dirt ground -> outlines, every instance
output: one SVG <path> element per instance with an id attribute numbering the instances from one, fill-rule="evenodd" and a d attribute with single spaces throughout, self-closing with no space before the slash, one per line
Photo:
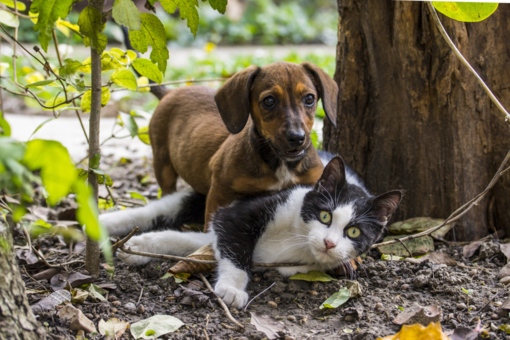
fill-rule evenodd
<path id="1" fill-rule="evenodd" d="M 244 331 L 238 331 L 228 319 L 213 294 L 203 289 L 203 281 L 192 276 L 189 282 L 175 283 L 174 278 L 160 279 L 174 263 L 157 260 L 143 267 L 128 267 L 115 257 L 115 276 L 109 277 L 104 267 L 94 284 L 114 283 L 105 295 L 106 301 L 94 302 L 89 299 L 81 304 L 74 304 L 97 326 L 100 321 L 115 317 L 131 323 L 159 314 L 175 316 L 185 324 L 178 331 L 159 337 L 163 339 L 263 339 L 268 337 L 250 324 L 250 313 L 254 312 L 269 316 L 286 325 L 281 336 L 285 339 L 345 339 L 368 340 L 397 333 L 401 327 L 392 322 L 395 317 L 415 304 L 423 306 L 439 305 L 442 310 L 441 324 L 444 331 L 452 331 L 459 327 L 476 328 L 479 318 L 487 330 L 486 334 L 492 339 L 510 339 L 498 326 L 510 323 L 508 312 L 499 308 L 509 296 L 509 288 L 499 282 L 498 273 L 507 262 L 505 255 L 499 251 L 499 241 L 488 239 L 480 248 L 479 252 L 469 259 L 463 258 L 462 247 L 455 244 L 436 243 L 436 251 L 447 252 L 463 267 L 436 265 L 430 262 L 414 264 L 403 261 L 383 261 L 375 250 L 370 252 L 353 278 L 337 277 L 338 281 L 324 282 L 307 282 L 284 278 L 275 271 L 255 272 L 247 289 L 251 299 L 274 283 L 273 287 L 253 301 L 245 312 L 231 309 L 233 317 L 246 326 Z M 114 180 L 113 188 L 118 201 L 132 207 L 141 203 L 125 193 L 133 189 L 153 200 L 157 195 L 157 188 L 149 162 L 143 159 L 134 159 L 121 163 L 107 159 L 101 166 Z M 350 300 L 336 309 L 318 309 L 325 300 L 344 286 L 346 279 L 359 281 L 363 296 Z M 38 318 L 46 327 L 53 339 L 75 339 L 77 332 L 69 330 L 69 325 L 58 317 L 56 309 L 38 314 Z M 59 236 L 46 236 L 33 241 L 51 261 L 64 262 L 70 260 L 66 244 Z M 39 262 L 29 265 L 20 260 L 30 275 L 22 274 L 26 287 L 35 290 L 51 290 L 50 279 L 34 280 L 32 276 L 47 268 Z M 68 266 L 68 270 L 88 274 L 81 263 Z M 41 294 L 29 294 L 31 305 L 47 296 L 48 292 Z M 201 299 L 188 298 L 186 289 L 200 292 Z M 72 260 L 85 258 L 74 248 Z M 24 244 L 24 236 L 20 233 L 15 240 L 18 245 Z M 65 217 L 64 208 L 57 208 L 54 215 Z M 105 339 L 101 334 L 86 337 L 92 339 Z M 133 339 L 128 330 L 121 339 Z M 461 289 L 472 290 L 468 303 L 466 293 Z M 216 275 L 210 274 L 207 279 L 213 284 Z M 99 194 L 106 196 L 106 189 Z"/>

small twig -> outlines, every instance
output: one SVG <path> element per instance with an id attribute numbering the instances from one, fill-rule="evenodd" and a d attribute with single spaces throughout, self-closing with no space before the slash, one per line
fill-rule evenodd
<path id="1" fill-rule="evenodd" d="M 244 329 L 243 325 L 236 320 L 234 319 L 229 310 L 229 309 L 223 301 L 214 291 L 210 284 L 204 276 L 200 273 L 198 275 L 210 291 L 214 293 L 217 298 L 218 301 L 223 308 L 229 320 L 231 321 L 242 330 Z"/>
<path id="2" fill-rule="evenodd" d="M 185 83 L 209 82 L 224 81 L 225 81 L 229 79 L 230 78 L 206 78 L 202 79 L 187 79 L 174 81 L 164 82 L 160 84 L 156 83 L 149 84 L 143 85 L 138 86 L 138 88 L 151 87 L 169 85 Z M 119 91 L 128 90 L 129 89 L 123 88 L 114 88 L 116 89 L 111 89 L 110 92 L 115 92 Z"/>
<path id="3" fill-rule="evenodd" d="M 476 315 L 478 316 L 483 310 L 484 309 L 504 290 L 499 290 L 496 294 L 492 296 L 486 304 L 478 311 Z"/>
<path id="4" fill-rule="evenodd" d="M 253 301 L 264 293 L 272 288 L 276 283 L 277 282 L 273 282 L 273 284 L 272 284 L 261 292 L 254 297 L 248 302 L 243 311 L 246 312 L 246 311 L 248 307 Z"/>
<path id="5" fill-rule="evenodd" d="M 458 220 L 468 212 L 475 206 L 479 203 L 481 199 L 485 196 L 496 183 L 503 173 L 505 169 L 505 165 L 510 158 L 510 151 L 509 151 L 501 164 L 499 168 L 484 191 L 480 193 L 455 211 L 442 223 L 438 225 L 420 233 L 414 234 L 400 239 L 401 241 L 405 241 L 417 238 L 428 235 L 439 229 L 444 226 Z M 397 243 L 398 241 L 394 240 L 375 244 L 370 248 L 376 248 L 387 245 Z"/>
<path id="6" fill-rule="evenodd" d="M 209 340 L 209 338 L 205 328 L 203 330 L 204 335 L 206 340 Z"/>
<path id="7" fill-rule="evenodd" d="M 400 240 L 402 239 L 396 238 L 395 239 L 395 240 L 401 243 L 401 244 L 409 254 L 410 257 L 413 257 L 412 253 L 410 251 L 403 241 Z"/>
<path id="8" fill-rule="evenodd" d="M 483 80 L 465 58 L 458 49 L 453 42 L 449 36 L 441 22 L 433 5 L 431 1 L 428 1 L 427 3 L 433 19 L 437 27 L 441 34 L 455 54 L 459 59 L 468 69 L 476 78 L 479 83 L 488 95 L 492 101 L 505 116 L 505 121 L 510 122 L 510 115 L 507 111 L 495 96 L 490 89 Z"/>
<path id="9" fill-rule="evenodd" d="M 85 261 L 81 260 L 76 260 L 60 264 L 53 265 L 47 262 L 47 261 L 42 254 L 40 254 L 32 245 L 32 249 L 38 258 L 43 261 L 45 265 L 51 268 L 60 268 L 71 264 L 78 263 L 85 263 Z"/>
<path id="10" fill-rule="evenodd" d="M 139 227 L 135 227 L 128 235 L 111 246 L 112 252 L 113 253 L 120 248 L 121 249 L 124 245 L 133 235 L 139 231 Z"/>
<path id="11" fill-rule="evenodd" d="M 142 295 L 144 289 L 143 285 L 140 292 L 139 298 L 137 302 L 137 305 L 139 305 Z"/>
<path id="12" fill-rule="evenodd" d="M 114 205 L 117 205 L 117 201 L 113 196 L 113 194 L 109 186 L 105 184 L 105 186 L 108 192 L 109 196 L 109 198 L 110 196 L 112 200 Z"/>
<path id="13" fill-rule="evenodd" d="M 46 287 L 40 283 L 31 276 L 30 275 L 26 269 L 25 266 L 22 266 L 23 269 L 26 275 L 33 281 L 45 290 L 46 290 Z"/>
<path id="14" fill-rule="evenodd" d="M 432 239 L 436 240 L 437 241 L 442 242 L 449 246 L 451 245 L 450 242 L 447 241 L 439 237 L 438 237 L 431 235 L 430 235 Z"/>
<path id="15" fill-rule="evenodd" d="M 29 255 L 26 257 L 30 256 L 33 250 L 32 249 L 32 245 L 30 235 L 28 231 L 25 226 L 24 224 L 22 227 L 26 238 L 28 243 L 29 251 Z"/>

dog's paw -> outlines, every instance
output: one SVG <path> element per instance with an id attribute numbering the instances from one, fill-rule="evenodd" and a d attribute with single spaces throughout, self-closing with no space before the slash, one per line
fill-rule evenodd
<path id="1" fill-rule="evenodd" d="M 138 266 L 143 265 L 148 263 L 153 259 L 150 257 L 140 256 L 126 253 L 119 250 L 116 256 L 121 259 L 125 263 L 131 266 Z M 147 248 L 147 241 L 148 241 L 144 235 L 136 236 L 131 238 L 125 245 L 125 247 L 131 250 L 139 252 L 149 252 Z"/>
<path id="2" fill-rule="evenodd" d="M 246 292 L 228 284 L 218 282 L 215 287 L 215 291 L 218 296 L 220 296 L 227 305 L 230 305 L 238 309 L 240 309 L 246 305 L 248 301 L 249 296 Z"/>

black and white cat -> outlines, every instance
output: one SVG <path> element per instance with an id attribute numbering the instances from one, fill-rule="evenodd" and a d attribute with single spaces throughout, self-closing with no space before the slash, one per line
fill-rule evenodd
<path id="1" fill-rule="evenodd" d="M 314 187 L 298 186 L 269 195 L 246 198 L 216 212 L 211 220 L 208 233 L 182 232 L 171 230 L 147 233 L 131 238 L 126 245 L 133 250 L 145 252 L 186 256 L 205 244 L 212 243 L 218 263 L 218 278 L 214 290 L 227 303 L 241 309 L 248 301 L 248 295 L 245 290 L 249 280 L 249 272 L 253 263 L 296 263 L 300 266 L 276 268 L 282 275 L 289 276 L 299 272 L 315 270 L 324 271 L 335 268 L 342 264 L 348 265 L 350 260 L 369 250 L 371 245 L 376 241 L 392 214 L 397 209 L 402 197 L 402 191 L 391 191 L 377 197 L 370 194 L 361 181 L 350 169 L 346 168 L 342 159 L 323 152 L 321 156 L 326 165 L 321 178 Z M 100 220 L 113 236 L 129 233 L 131 226 L 139 226 L 144 232 L 163 219 L 170 228 L 186 223 L 193 223 L 201 216 L 203 221 L 205 197 L 192 191 L 183 191 L 165 197 L 142 208 L 101 215 Z M 118 256 L 126 263 L 132 265 L 140 265 L 150 262 L 150 258 L 119 252 Z"/>

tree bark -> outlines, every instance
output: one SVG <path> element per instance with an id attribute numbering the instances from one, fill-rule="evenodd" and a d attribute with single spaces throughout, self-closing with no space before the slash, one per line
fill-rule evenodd
<path id="1" fill-rule="evenodd" d="M 100 122 L 102 86 L 101 81 L 101 55 L 91 45 L 90 49 L 91 53 L 91 106 L 89 122 L 89 168 L 93 167 L 92 163 L 95 155 L 100 153 Z M 98 276 L 100 271 L 100 251 L 98 242 L 87 237 L 86 250 L 86 268 L 91 275 Z M 89 172 L 88 177 L 88 182 L 93 192 L 96 203 L 98 199 L 98 185 L 97 176 L 94 172 Z M 99 13 L 103 13 L 104 0 L 89 0 L 89 5 L 99 11 Z"/>
<path id="2" fill-rule="evenodd" d="M 474 78 L 451 51 L 435 26 L 425 3 L 384 0 L 338 0 L 339 17 L 337 56 L 335 78 L 340 87 L 339 102 L 338 130 L 325 120 L 324 133 L 324 146 L 326 150 L 340 153 L 349 165 L 362 175 L 370 189 L 377 193 L 399 188 L 406 190 L 406 196 L 396 213 L 395 221 L 421 216 L 444 218 L 485 188 L 510 147 L 510 130 L 503 117 Z M 510 9 L 507 4 L 500 4 L 498 10 L 488 19 L 478 23 L 461 23 L 439 15 L 452 40 L 493 91 L 505 107 L 510 107 L 510 94 L 507 85 L 510 81 L 509 55 L 506 42 L 510 36 L 510 26 L 506 24 Z M 487 197 L 460 221 L 455 230 L 456 240 L 470 240 L 482 237 L 494 228 L 503 229 L 510 235 L 510 194 L 510 174 L 506 174 Z"/>
<path id="3" fill-rule="evenodd" d="M 0 221 L 0 274 L 0 314 L 0 340 L 36 340 L 45 338 L 45 331 L 43 326 L 38 323 L 29 305 L 25 291 L 25 287 L 21 277 L 20 270 L 15 258 L 12 241 L 12 235 L 10 227 L 2 221 Z"/>

